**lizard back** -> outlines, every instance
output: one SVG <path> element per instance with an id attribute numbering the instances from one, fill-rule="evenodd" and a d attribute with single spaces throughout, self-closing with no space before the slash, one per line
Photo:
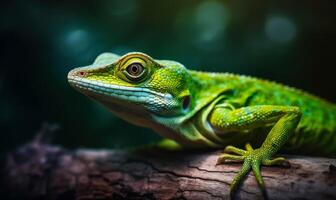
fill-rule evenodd
<path id="1" fill-rule="evenodd" d="M 190 72 L 201 94 L 207 96 L 221 90 L 218 88 L 226 88 L 227 94 L 226 100 L 236 108 L 248 106 L 261 105 L 271 105 L 294 106 L 299 107 L 302 113 L 302 117 L 296 130 L 288 143 L 285 147 L 286 152 L 297 151 L 304 154 L 317 155 L 336 155 L 336 107 L 333 103 L 303 91 L 274 82 L 269 81 L 246 76 L 237 75 L 226 73 L 210 73 L 191 71 Z"/>

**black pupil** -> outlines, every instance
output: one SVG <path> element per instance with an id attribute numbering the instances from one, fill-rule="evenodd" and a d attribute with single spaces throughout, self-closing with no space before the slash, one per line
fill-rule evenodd
<path id="1" fill-rule="evenodd" d="M 133 63 L 135 64 L 131 64 L 128 68 L 127 70 L 129 74 L 134 75 L 132 76 L 136 76 L 140 74 L 141 74 L 142 70 L 143 70 L 142 65 L 138 63 Z"/>
<path id="2" fill-rule="evenodd" d="M 138 66 L 136 65 L 132 65 L 132 68 L 131 69 L 133 73 L 136 73 L 138 70 Z"/>

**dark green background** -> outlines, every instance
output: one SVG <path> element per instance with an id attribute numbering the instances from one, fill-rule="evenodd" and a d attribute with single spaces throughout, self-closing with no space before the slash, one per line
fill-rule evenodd
<path id="1" fill-rule="evenodd" d="M 99 53 L 109 51 L 122 54 L 131 51 L 142 51 L 156 58 L 178 60 L 189 68 L 201 70 L 240 73 L 270 79 L 303 89 L 321 96 L 332 101 L 336 100 L 335 74 L 336 14 L 335 1 L 319 1 L 315 0 L 297 1 L 290 0 L 280 1 L 268 1 L 264 0 L 254 1 L 236 0 L 232 1 L 180 0 L 173 1 L 145 0 L 141 1 L 129 0 L 78 0 L 72 1 L 50 0 L 22 0 L 1 2 L 0 15 L 1 20 L 0 31 L 0 109 L 1 153 L 10 150 L 30 140 L 43 122 L 57 122 L 61 128 L 54 136 L 53 142 L 70 148 L 83 147 L 106 148 L 122 147 L 147 143 L 159 139 L 157 135 L 151 131 L 131 125 L 117 118 L 101 107 L 70 88 L 66 80 L 67 71 L 75 67 L 90 64 Z"/>

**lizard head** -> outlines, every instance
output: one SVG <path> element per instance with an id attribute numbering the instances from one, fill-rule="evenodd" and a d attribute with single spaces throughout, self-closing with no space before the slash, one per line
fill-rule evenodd
<path id="1" fill-rule="evenodd" d="M 191 106 L 191 93 L 189 89 L 190 75 L 183 65 L 175 61 L 159 60 L 155 60 L 143 53 L 134 52 L 121 56 L 110 53 L 100 54 L 92 65 L 85 67 L 81 67 L 71 70 L 68 74 L 68 82 L 78 91 L 100 103 L 116 114 L 125 119 L 134 123 L 139 123 L 139 118 L 147 118 L 153 115 L 158 116 L 179 116 L 187 113 Z"/>

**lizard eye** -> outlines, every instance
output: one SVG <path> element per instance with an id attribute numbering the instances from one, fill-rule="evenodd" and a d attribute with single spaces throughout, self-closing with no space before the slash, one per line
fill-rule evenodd
<path id="1" fill-rule="evenodd" d="M 133 63 L 129 65 L 128 65 L 126 69 L 125 73 L 128 78 L 132 80 L 139 80 L 142 76 L 144 74 L 145 70 L 142 64 L 138 63 Z"/>

